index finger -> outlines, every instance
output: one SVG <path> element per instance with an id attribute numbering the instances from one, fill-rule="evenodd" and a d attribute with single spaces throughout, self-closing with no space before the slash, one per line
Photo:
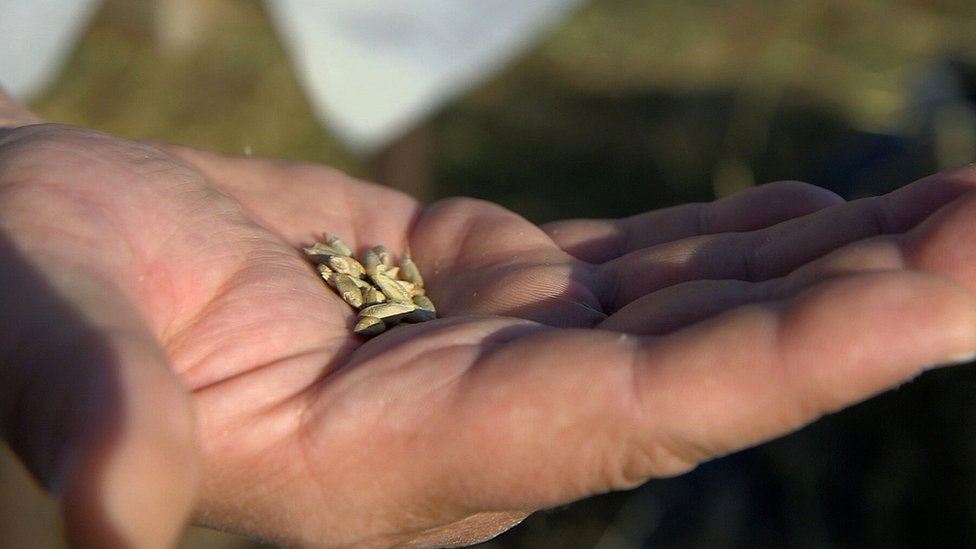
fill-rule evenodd
<path id="1" fill-rule="evenodd" d="M 697 280 L 721 280 L 760 281 L 780 277 L 841 247 L 857 241 L 885 234 L 897 235 L 908 231 L 957 198 L 976 187 L 976 168 L 970 167 L 931 176 L 884 196 L 867 198 L 841 204 L 755 231 L 732 232 L 698 236 L 627 252 L 621 257 L 609 260 L 598 267 L 605 296 L 600 300 L 614 310 L 648 293 L 681 283 Z"/>
<path id="2" fill-rule="evenodd" d="M 637 250 L 664 243 L 700 235 L 757 230 L 843 202 L 842 198 L 825 189 L 795 181 L 781 181 L 764 185 L 709 203 L 690 203 L 645 213 L 622 219 L 582 219 L 553 222 L 542 227 L 560 248 L 579 259 L 592 263 L 601 263 Z"/>

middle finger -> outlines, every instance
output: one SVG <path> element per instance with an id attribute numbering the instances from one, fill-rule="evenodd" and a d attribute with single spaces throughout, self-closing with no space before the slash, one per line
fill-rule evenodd
<path id="1" fill-rule="evenodd" d="M 886 196 L 868 198 L 842 204 L 758 230 L 704 235 L 662 244 L 633 252 L 600 265 L 597 270 L 602 303 L 608 312 L 615 311 L 644 295 L 678 284 L 698 280 L 733 280 L 755 282 L 780 277 L 849 243 L 883 234 L 899 234 L 911 228 L 948 201 L 971 187 L 963 184 L 950 173 L 924 180 Z"/>

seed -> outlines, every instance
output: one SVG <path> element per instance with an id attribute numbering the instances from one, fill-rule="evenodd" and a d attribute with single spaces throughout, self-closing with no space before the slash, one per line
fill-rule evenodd
<path id="1" fill-rule="evenodd" d="M 336 255 L 329 257 L 328 264 L 334 271 L 346 274 L 355 278 L 361 278 L 365 273 L 364 266 L 354 259 L 355 258 Z"/>
<path id="2" fill-rule="evenodd" d="M 383 266 L 389 269 L 393 267 L 393 263 L 392 256 L 385 246 L 381 245 L 376 245 L 372 250 L 378 257 Z"/>
<path id="3" fill-rule="evenodd" d="M 352 257 L 353 253 L 349 246 L 348 246 L 338 237 L 327 233 L 323 233 L 326 244 L 335 250 L 340 254 L 344 256 Z"/>
<path id="4" fill-rule="evenodd" d="M 373 250 L 367 250 L 362 256 L 361 264 L 363 265 L 366 274 L 370 276 L 379 272 L 384 272 L 388 267 L 382 263 L 379 255 Z"/>
<path id="5" fill-rule="evenodd" d="M 327 262 L 329 257 L 336 255 L 339 255 L 337 251 L 331 247 L 320 242 L 316 242 L 312 246 L 304 248 L 303 249 L 306 255 L 311 259 L 317 263 L 322 264 Z"/>
<path id="6" fill-rule="evenodd" d="M 363 291 L 356 283 L 353 278 L 346 274 L 342 273 L 335 273 L 332 278 L 332 282 L 334 287 L 343 299 L 351 306 L 358 308 L 362 307 L 364 303 L 364 298 Z"/>
<path id="7" fill-rule="evenodd" d="M 383 332 L 386 328 L 385 323 L 379 318 L 368 316 L 360 316 L 353 330 L 357 334 L 367 336 L 373 336 Z"/>
<path id="8" fill-rule="evenodd" d="M 423 287 L 424 283 L 423 279 L 416 265 L 412 260 L 412 259 L 408 250 L 402 254 L 400 262 L 401 272 L 401 277 L 405 280 L 414 284 L 418 287 Z"/>
<path id="9" fill-rule="evenodd" d="M 425 295 L 415 295 L 412 299 L 413 303 L 420 309 L 426 310 L 436 314 L 436 310 L 432 301 Z"/>
<path id="10" fill-rule="evenodd" d="M 394 302 L 402 302 L 411 303 L 411 297 L 408 291 L 397 281 L 381 273 L 377 273 L 370 277 L 373 282 L 386 296 L 390 300 Z"/>
<path id="11" fill-rule="evenodd" d="M 436 318 L 436 311 L 432 302 L 426 295 L 414 295 L 413 302 L 417 307 L 416 309 L 404 317 L 402 321 L 416 323 L 429 321 Z"/>
<path id="12" fill-rule="evenodd" d="M 383 332 L 401 321 L 412 322 L 430 321 L 436 317 L 436 311 L 432 302 L 425 294 L 422 278 L 408 251 L 401 256 L 400 265 L 395 265 L 391 254 L 384 246 L 378 245 L 364 252 L 358 262 L 353 256 L 351 249 L 336 236 L 324 233 L 325 242 L 317 242 L 303 249 L 309 260 L 313 261 L 320 276 L 351 306 L 360 310 L 353 330 L 357 335 L 372 336 Z"/>
<path id="13" fill-rule="evenodd" d="M 385 302 L 387 299 L 385 295 L 380 290 L 376 288 L 371 286 L 365 293 L 365 305 L 373 305 Z"/>
<path id="14" fill-rule="evenodd" d="M 416 309 L 412 302 L 387 302 L 379 304 L 365 307 L 360 311 L 360 316 L 366 317 L 367 316 L 378 318 L 388 323 L 398 320 Z"/>
<path id="15" fill-rule="evenodd" d="M 430 311 L 418 308 L 402 318 L 403 321 L 409 323 L 419 323 L 436 319 L 436 314 Z"/>
<path id="16" fill-rule="evenodd" d="M 318 264 L 317 269 L 321 277 L 328 282 L 331 282 L 331 278 L 334 273 L 331 268 L 324 264 Z"/>
<path id="17" fill-rule="evenodd" d="M 418 289 L 416 285 L 410 282 L 403 280 L 395 280 L 396 283 L 405 291 L 407 295 L 411 297 L 417 295 Z M 422 287 L 418 290 L 422 291 Z"/>

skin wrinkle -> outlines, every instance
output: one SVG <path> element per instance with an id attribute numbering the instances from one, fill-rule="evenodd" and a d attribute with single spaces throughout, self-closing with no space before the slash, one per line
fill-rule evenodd
<path id="1" fill-rule="evenodd" d="M 607 243 L 607 248 L 610 248 L 611 252 L 602 254 L 602 257 L 593 258 L 592 264 L 599 266 L 611 259 L 619 257 L 626 254 L 631 247 L 634 233 L 626 228 L 627 221 L 633 218 L 624 218 L 626 219 L 614 220 L 612 222 L 614 237 L 609 239 Z"/>
<path id="2" fill-rule="evenodd" d="M 697 209 L 696 222 L 696 234 L 701 235 L 711 234 L 713 232 L 711 228 L 713 224 L 712 218 L 715 214 L 715 203 L 711 203 L 711 206 L 698 204 L 688 207 L 693 207 Z"/>
<path id="3" fill-rule="evenodd" d="M 647 398 L 654 393 L 646 389 L 646 383 L 654 383 L 654 378 L 650 376 L 657 368 L 659 361 L 657 355 L 661 353 L 660 342 L 673 340 L 675 336 L 628 336 L 641 338 L 644 343 L 635 350 L 635 367 L 631 369 L 633 379 L 631 397 L 638 414 L 634 416 L 641 428 L 635 430 L 635 440 L 644 442 L 631 443 L 638 448 L 646 463 L 662 477 L 675 476 L 694 469 L 696 462 L 689 459 L 687 450 L 678 450 L 687 447 L 688 441 L 682 440 L 681 436 L 662 426 L 654 419 L 660 416 L 654 412 L 659 404 Z M 652 437 L 645 436 L 648 428 L 658 433 Z"/>
<path id="4" fill-rule="evenodd" d="M 126 225 L 116 214 L 118 208 L 99 200 L 90 192 L 80 192 L 71 185 L 63 185 L 45 181 L 43 192 L 48 193 L 57 192 L 65 196 L 76 196 L 75 207 L 85 204 L 90 206 L 88 214 L 82 216 L 99 225 L 109 224 L 108 234 L 123 234 L 119 228 Z M 44 148 L 68 155 L 73 158 L 82 158 L 83 164 L 89 163 L 115 170 L 115 164 L 105 160 L 104 155 L 88 152 L 88 148 L 71 149 L 64 145 L 43 143 Z M 157 158 L 155 163 L 147 163 L 143 166 L 131 161 L 126 164 L 127 168 L 134 171 L 127 176 L 129 182 L 123 184 L 123 188 L 130 189 L 135 185 L 134 181 L 146 181 L 147 176 L 171 173 L 171 167 L 161 166 Z M 116 262 L 119 256 L 129 257 L 133 260 L 119 262 L 120 264 L 139 269 L 141 265 L 149 265 L 152 261 L 147 257 L 151 252 L 133 245 L 129 238 L 120 238 L 114 241 L 125 247 L 126 253 L 116 255 Z M 141 297 L 142 293 L 138 287 L 128 287 L 126 292 L 134 303 L 145 303 Z M 96 250 L 104 249 L 105 241 L 86 243 L 86 247 Z M 33 137 L 44 140 L 44 131 L 39 136 L 30 133 L 22 139 L 29 141 Z M 63 254 L 59 254 L 58 261 L 63 263 L 67 258 Z M 54 227 L 55 231 L 64 235 L 68 234 L 64 230 Z M 146 166 L 154 166 L 152 170 L 140 169 Z M 143 310 L 143 317 L 148 319 L 147 311 Z M 85 169 L 96 169 L 90 166 Z"/>
<path id="5" fill-rule="evenodd" d="M 902 235 L 882 235 L 830 253 L 820 259 L 786 275 L 755 281 L 742 280 L 735 288 L 738 299 L 725 304 L 721 308 L 732 308 L 747 304 L 771 300 L 776 301 L 788 298 L 815 284 L 831 281 L 858 272 L 896 271 L 905 267 Z M 715 284 L 721 284 L 721 280 L 710 281 L 696 280 L 677 283 L 646 295 L 622 309 L 626 310 L 633 306 L 645 308 L 656 299 L 665 299 L 664 304 L 669 307 L 673 292 L 689 291 L 682 288 L 706 284 L 700 291 L 705 292 L 713 291 Z M 611 318 L 608 323 L 617 328 L 622 328 L 617 319 Z M 700 316 L 694 315 L 685 322 L 696 321 Z M 712 310 L 705 310 L 702 314 L 712 314 Z M 865 254 L 871 254 L 865 259 L 860 259 Z M 724 279 L 730 283 L 734 279 Z"/>
<path id="6" fill-rule="evenodd" d="M 786 392 L 802 395 L 815 395 L 819 393 L 810 391 L 809 375 L 805 378 L 801 367 L 797 362 L 795 354 L 788 351 L 786 332 L 790 327 L 789 317 L 784 318 L 782 312 L 775 316 L 776 324 L 776 334 L 772 348 L 775 353 L 776 362 L 782 366 L 778 369 L 773 368 L 771 374 L 785 381 L 780 381 L 788 387 L 799 387 L 794 391 L 787 388 Z M 818 403 L 816 397 L 796 399 L 800 404 L 798 410 L 793 413 L 799 417 L 812 417 L 807 415 L 813 413 L 819 417 L 834 411 L 835 406 Z M 784 420 L 786 425 L 798 428 L 807 422 L 791 418 Z M 802 294 L 792 299 L 795 300 L 803 298 Z M 788 301 L 782 300 L 784 306 Z M 800 375 L 789 375 L 798 372 Z"/>
<path id="7" fill-rule="evenodd" d="M 586 312 L 587 316 L 585 323 L 579 326 L 582 328 L 595 328 L 604 321 L 609 315 L 600 308 L 595 308 L 585 301 L 565 299 L 557 296 L 552 296 L 551 299 L 555 301 L 561 301 L 578 307 Z M 598 307 L 603 307 L 598 301 Z M 589 289 L 585 293 L 590 294 Z"/>
<path id="8" fill-rule="evenodd" d="M 405 334 L 402 330 L 398 332 L 391 331 L 383 336 L 389 343 L 384 347 L 379 347 L 376 340 L 368 340 L 362 345 L 368 347 L 348 364 L 350 368 L 361 364 L 404 356 L 404 347 L 418 349 L 408 354 L 414 358 L 439 348 L 429 346 L 426 339 Z M 497 323 L 498 327 L 489 333 L 492 335 L 482 335 L 480 341 L 490 348 L 496 348 L 547 328 L 533 322 L 522 320 L 516 323 L 504 318 L 491 316 L 484 318 Z M 432 331 L 454 332 L 453 340 L 469 340 L 474 336 L 470 333 L 472 320 L 471 314 L 460 317 L 453 317 L 434 322 L 409 326 L 412 333 Z"/>
<path id="9" fill-rule="evenodd" d="M 252 272 L 245 269 L 236 273 L 222 285 L 219 293 L 200 310 L 196 323 L 185 326 L 185 333 L 204 330 L 199 323 L 203 320 L 209 320 L 214 317 L 221 317 L 227 315 L 226 311 L 236 308 L 242 300 L 250 300 L 251 294 L 240 296 L 233 295 L 241 291 L 242 287 L 254 288 L 254 285 L 242 284 L 240 280 L 251 276 Z M 208 367 L 213 361 L 213 357 L 228 353 L 225 347 L 229 344 L 225 343 L 220 345 L 212 345 L 201 355 L 186 364 L 180 364 L 187 361 L 185 358 L 174 362 L 174 366 L 181 377 L 186 381 L 194 379 L 193 373 L 199 369 Z M 262 363 L 242 370 L 234 367 L 229 368 L 230 376 L 219 377 L 199 385 L 189 384 L 191 389 L 213 385 L 262 367 Z M 175 353 L 174 345 L 179 345 L 179 342 L 172 342 L 166 346 L 169 356 L 177 356 L 181 353 Z M 223 335 L 222 339 L 228 338 L 233 341 L 234 333 Z M 289 293 L 296 290 L 289 288 Z M 239 326 L 235 329 L 240 330 L 243 326 Z M 211 332 L 214 327 L 207 327 Z M 287 319 L 278 317 L 279 321 Z"/>
<path id="10" fill-rule="evenodd" d="M 781 315 L 791 299 L 781 302 L 748 303 L 719 314 L 718 318 L 725 317 L 734 319 L 735 336 L 725 333 L 723 338 L 715 342 L 714 347 L 703 350 L 695 366 L 696 370 L 702 367 L 702 363 L 719 361 L 740 354 L 753 354 L 747 348 L 742 346 L 739 334 L 749 333 L 748 348 L 768 349 L 771 343 L 778 344 Z M 737 443 L 708 432 L 716 429 L 715 420 L 709 421 L 714 412 L 710 410 L 703 413 L 703 418 L 683 418 L 688 424 L 683 426 L 686 432 L 684 444 L 687 449 L 685 453 L 680 452 L 680 435 L 663 436 L 664 441 L 673 440 L 679 447 L 669 449 L 689 466 L 725 455 L 735 450 Z M 710 386 L 723 383 L 741 383 L 740 375 L 756 383 L 762 383 L 777 386 L 775 381 L 783 375 L 783 370 L 777 371 L 777 363 L 764 351 L 753 357 L 748 369 L 741 370 L 741 362 L 738 369 L 708 372 L 705 380 Z M 713 402 L 703 402 L 710 408 L 728 409 L 733 417 L 741 418 L 742 411 L 734 409 L 735 403 Z M 763 406 L 761 412 L 756 406 L 752 406 L 752 414 L 766 414 L 768 410 L 778 410 L 781 406 Z M 789 392 L 782 391 L 775 395 L 761 395 L 776 402 Z M 715 324 L 716 320 L 707 320 L 708 329 Z M 757 364 L 762 364 L 761 373 L 756 373 Z M 736 374 L 736 379 L 729 379 L 730 372 Z M 729 421 L 724 418 L 719 424 Z M 674 473 L 682 473 L 681 468 Z M 794 427 L 800 426 L 793 422 Z"/>
<path id="11" fill-rule="evenodd" d="M 193 325 L 195 319 L 206 313 L 206 308 L 224 294 L 231 279 L 226 279 L 219 283 L 206 295 L 201 295 L 198 300 L 202 305 L 196 309 L 188 311 L 185 305 L 173 306 L 171 304 L 185 301 L 185 296 L 177 296 L 175 286 L 172 282 L 173 272 L 169 267 L 173 262 L 165 258 L 171 253 L 163 252 L 170 246 L 178 247 L 183 244 L 175 240 L 176 231 L 160 245 L 155 257 L 147 258 L 141 281 L 148 282 L 144 297 L 139 300 L 155 310 L 165 310 L 172 307 L 173 313 L 165 324 L 153 324 L 165 347 L 175 337 Z M 221 244 L 209 244 L 208 247 L 215 248 L 211 258 L 215 261 L 225 261 L 233 255 L 226 253 L 227 247 Z M 170 290 L 168 298 L 161 299 L 151 297 L 158 294 L 160 282 Z M 184 232 L 188 226 L 205 222 L 202 218 L 194 221 L 188 219 L 178 230 Z M 225 228 L 209 236 L 219 236 L 223 233 L 231 234 L 237 230 L 232 228 Z M 247 257 L 237 260 L 238 265 L 247 264 Z M 186 265 L 180 265 L 178 269 L 186 268 Z M 195 284 L 193 290 L 198 289 L 199 285 Z"/>
<path id="12" fill-rule="evenodd" d="M 664 289 L 682 281 L 672 279 L 682 271 L 683 266 L 691 265 L 697 251 L 697 246 L 690 246 L 686 241 L 678 245 L 665 245 L 655 246 L 648 249 L 635 251 L 609 261 L 600 266 L 600 284 L 606 296 L 607 310 L 613 314 L 633 301 L 634 296 L 627 295 L 637 289 L 643 291 Z M 642 264 L 640 270 L 635 269 L 630 263 Z M 667 264 L 675 264 L 674 269 L 668 269 Z M 657 278 L 648 279 L 653 275 Z"/>
<path id="13" fill-rule="evenodd" d="M 599 287 L 602 289 L 600 301 L 603 311 L 610 317 L 628 304 L 621 302 L 620 295 L 624 282 L 625 272 L 621 269 L 612 269 L 606 268 L 606 263 L 598 267 L 600 273 L 599 280 Z"/>
<path id="14" fill-rule="evenodd" d="M 179 324 L 178 328 L 158 331 L 163 345 L 166 349 L 185 332 L 192 331 L 198 319 L 206 315 L 215 304 L 219 304 L 236 283 L 236 279 L 247 269 L 243 268 L 255 257 L 252 249 L 247 257 L 238 258 L 234 263 L 240 267 L 235 267 L 232 274 L 220 281 L 206 297 L 199 298 L 200 306 L 194 311 L 186 311 L 184 307 L 177 308 L 176 312 L 185 316 L 185 319 L 177 319 L 175 313 L 167 324 L 171 326 Z M 168 268 L 152 269 L 156 265 L 165 265 L 171 262 L 161 259 L 157 259 L 148 267 L 147 271 L 162 273 L 172 273 Z M 212 255 L 213 261 L 225 261 L 235 255 L 226 253 Z M 222 231 L 230 233 L 236 229 L 226 228 Z M 173 303 L 178 300 L 171 296 L 169 301 Z M 184 228 L 190 224 L 189 220 Z"/>
<path id="15" fill-rule="evenodd" d="M 298 448 L 298 454 L 306 471 L 314 471 L 318 468 L 313 464 L 322 457 L 313 458 L 318 451 L 314 442 L 315 437 L 309 416 L 313 413 L 312 408 L 313 404 L 312 397 L 313 391 L 308 391 L 309 398 L 303 399 L 303 403 L 299 408 L 296 419 L 297 423 L 295 444 Z M 318 508 L 328 508 L 330 490 L 325 479 L 318 477 L 313 477 L 312 485 L 319 502 Z"/>
<path id="16" fill-rule="evenodd" d="M 873 224 L 867 228 L 858 224 L 858 234 L 837 233 L 837 221 L 831 229 L 832 236 L 825 240 L 807 257 L 792 257 L 795 251 L 782 245 L 778 237 L 792 233 L 807 234 L 820 227 L 824 222 L 824 216 L 820 211 L 767 229 L 745 233 L 754 239 L 751 245 L 755 247 L 756 256 L 752 263 L 774 265 L 773 270 L 768 270 L 762 274 L 756 273 L 754 280 L 759 280 L 787 274 L 805 261 L 813 260 L 817 257 L 822 257 L 854 240 L 880 234 L 880 226 Z M 862 210 L 867 206 L 871 210 L 869 202 L 855 201 L 839 206 L 836 211 L 843 211 L 846 218 L 864 219 Z M 774 253 L 783 255 L 788 260 L 775 262 L 770 260 Z M 843 223 L 845 228 L 850 223 Z"/>
<path id="17" fill-rule="evenodd" d="M 794 292 L 792 296 L 765 302 L 764 307 L 770 313 L 767 321 L 774 324 L 767 330 L 772 333 L 770 348 L 772 352 L 768 361 L 771 366 L 765 369 L 770 379 L 779 379 L 782 384 L 787 387 L 798 387 L 795 391 L 788 389 L 783 392 L 786 394 L 808 394 L 804 390 L 808 385 L 807 380 L 803 379 L 803 375 L 795 375 L 799 369 L 795 359 L 795 353 L 789 351 L 785 345 L 786 339 L 785 332 L 788 328 L 788 319 L 784 316 L 788 314 L 790 304 L 806 297 L 803 292 Z M 799 412 L 794 412 L 795 418 L 784 418 L 784 424 L 793 429 L 797 429 L 811 422 L 802 418 L 815 417 L 807 415 L 810 411 L 809 406 Z M 821 415 L 835 411 L 832 409 L 822 410 Z M 816 291 L 816 285 L 813 289 L 807 288 L 807 292 Z M 796 379 L 800 379 L 800 384 L 796 383 Z"/>
<path id="18" fill-rule="evenodd" d="M 189 390 L 195 390 L 192 384 L 186 383 L 194 377 L 193 373 L 197 370 L 203 368 L 211 362 L 211 357 L 224 351 L 222 346 L 213 345 L 210 350 L 194 360 L 180 359 L 178 350 L 182 344 L 180 340 L 187 334 L 200 330 L 198 325 L 213 314 L 213 309 L 225 307 L 225 297 L 232 291 L 232 279 L 228 279 L 217 288 L 212 299 L 205 301 L 202 307 L 188 318 L 181 329 L 168 338 L 162 340 L 161 343 L 176 372 L 187 385 Z M 205 383 L 200 387 L 206 387 L 222 380 L 218 380 Z"/>
<path id="19" fill-rule="evenodd" d="M 896 234 L 885 234 L 861 241 L 853 245 L 848 245 L 841 249 L 828 254 L 816 262 L 802 266 L 785 277 L 768 280 L 773 289 L 767 294 L 774 298 L 796 293 L 804 286 L 809 287 L 815 284 L 820 284 L 859 272 L 897 272 L 905 268 L 904 243 L 904 235 Z M 887 254 L 879 258 L 878 254 L 894 250 L 894 256 Z M 862 259 L 863 254 L 870 254 L 870 258 Z M 885 247 L 881 250 L 877 249 L 878 244 Z"/>
<path id="20" fill-rule="evenodd" d="M 765 248 L 769 240 L 761 237 L 758 242 L 752 241 L 746 233 L 732 233 L 732 240 L 736 243 L 733 247 L 735 251 L 734 256 L 739 258 L 738 265 L 738 272 L 732 275 L 731 278 L 750 282 L 762 281 L 770 278 L 770 273 L 763 272 L 761 265 L 763 265 L 762 257 L 766 255 Z"/>
<path id="21" fill-rule="evenodd" d="M 632 431 L 631 441 L 627 445 L 630 449 L 626 453 L 636 457 L 625 460 L 621 466 L 619 475 L 624 488 L 635 486 L 647 481 L 646 472 L 650 470 L 666 470 L 671 469 L 664 463 L 684 461 L 666 444 L 662 444 L 661 437 L 648 437 L 644 427 L 654 428 L 654 423 L 646 425 L 647 418 L 652 415 L 647 413 L 652 407 L 647 404 L 647 391 L 641 389 L 644 385 L 640 380 L 647 375 L 646 370 L 654 368 L 653 361 L 645 356 L 651 354 L 656 343 L 660 339 L 656 336 L 636 336 L 620 334 L 620 341 L 628 341 L 632 347 L 627 366 L 630 372 L 631 381 L 629 385 L 630 390 L 625 392 L 627 396 L 625 408 L 631 410 L 630 415 L 633 424 L 643 427 Z M 655 440 L 652 444 L 645 443 L 648 440 Z M 663 453 L 668 458 L 660 458 Z"/>
<path id="22" fill-rule="evenodd" d="M 299 451 L 305 466 L 311 470 L 315 470 L 313 455 L 321 452 L 320 443 L 314 444 L 312 433 L 322 420 L 321 412 L 317 410 L 313 411 L 313 407 L 321 407 L 321 402 L 316 399 L 325 387 L 318 385 L 306 393 L 310 397 L 305 399 L 300 411 L 298 432 L 299 436 Z M 454 524 L 458 521 L 453 519 L 433 527 L 420 528 L 407 532 L 399 531 L 395 523 L 384 517 L 382 532 L 375 532 L 377 524 L 372 525 L 373 534 L 367 538 L 345 539 L 340 547 L 386 547 L 393 543 L 397 546 L 411 546 L 409 540 Z M 417 340 L 406 340 L 401 345 L 390 348 L 379 355 L 371 357 L 370 361 L 382 360 L 391 355 L 397 355 L 398 368 L 404 368 L 408 364 L 419 364 L 427 362 L 419 358 L 431 352 L 439 353 L 446 352 L 450 353 L 459 348 L 469 349 L 479 347 L 471 342 L 459 343 L 453 346 L 432 348 L 422 345 L 404 357 L 404 347 L 410 349 L 417 346 Z M 321 506 L 326 507 L 335 499 L 329 496 L 331 490 L 323 482 L 328 479 L 315 479 L 324 481 L 314 483 Z M 469 371 L 463 368 L 457 371 L 456 375 L 438 382 L 443 386 L 455 384 Z M 348 538 L 348 534 L 336 532 L 340 539 Z M 458 520 L 468 520 L 468 515 L 460 515 Z M 426 519 L 419 522 L 426 522 L 430 517 L 424 516 L 414 518 Z M 427 387 L 429 391 L 436 387 Z M 455 389 L 454 394 L 461 392 Z M 350 371 L 344 367 L 342 371 Z M 339 540 L 332 540 L 333 544 Z"/>
<path id="23" fill-rule="evenodd" d="M 592 312 L 598 313 L 599 317 L 590 318 L 591 324 L 587 327 L 591 328 L 595 327 L 607 317 L 611 314 L 607 309 L 602 293 L 594 288 L 599 288 L 599 275 L 597 267 L 595 265 L 570 257 L 571 263 L 571 269 L 578 278 L 580 272 L 584 279 L 576 281 L 577 290 L 586 299 L 572 302 Z"/>
<path id="24" fill-rule="evenodd" d="M 731 254 L 739 259 L 735 264 L 739 266 L 735 272 L 726 278 L 751 282 L 758 282 L 787 275 L 791 267 L 774 269 L 765 268 L 761 266 L 773 263 L 768 260 L 776 253 L 775 248 L 771 250 L 770 248 L 779 244 L 766 229 L 746 232 L 729 233 L 728 238 L 736 244 L 727 247 L 735 251 Z"/>
<path id="25" fill-rule="evenodd" d="M 893 233 L 899 230 L 894 227 L 890 217 L 887 213 L 888 208 L 885 200 L 882 200 L 877 197 L 871 197 L 862 199 L 867 211 L 866 213 L 871 220 L 871 226 L 876 234 L 880 235 Z"/>

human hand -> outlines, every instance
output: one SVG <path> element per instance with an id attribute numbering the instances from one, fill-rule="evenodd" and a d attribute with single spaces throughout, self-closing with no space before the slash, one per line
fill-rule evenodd
<path id="1" fill-rule="evenodd" d="M 701 462 L 775 437 L 910 378 L 928 366 L 961 360 L 976 351 L 975 170 L 938 175 L 881 199 L 844 203 L 827 192 L 794 183 L 770 185 L 708 205 L 688 205 L 618 221 L 566 221 L 539 228 L 489 203 L 458 198 L 425 208 L 401 194 L 316 166 L 220 156 L 186 148 L 135 143 L 76 128 L 34 125 L 0 135 L 0 218 L 5 326 L 0 336 L 3 435 L 38 476 L 61 490 L 69 539 L 77 545 L 159 546 L 172 542 L 185 518 L 289 544 L 329 547 L 433 546 L 471 543 L 502 531 L 536 509 L 686 471 Z M 360 248 L 382 243 L 398 252 L 410 247 L 443 319 L 393 330 L 367 342 L 351 334 L 354 312 L 317 278 L 297 249 L 326 229 Z"/>

